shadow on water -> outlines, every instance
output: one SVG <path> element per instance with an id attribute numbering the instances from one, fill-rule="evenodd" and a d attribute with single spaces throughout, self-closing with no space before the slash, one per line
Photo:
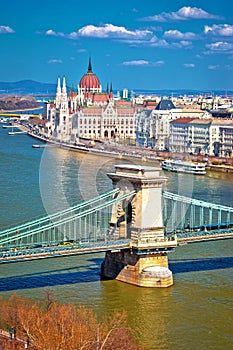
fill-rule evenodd
<path id="1" fill-rule="evenodd" d="M 188 259 L 176 260 L 170 260 L 169 263 L 169 267 L 173 273 L 174 274 L 189 272 L 205 271 L 221 269 L 233 268 L 233 257 L 217 257 L 215 258 Z"/>
<path id="2" fill-rule="evenodd" d="M 28 289 L 48 287 L 80 283 L 95 282 L 100 280 L 100 265 L 103 260 L 101 259 L 90 259 L 90 264 L 84 266 L 72 267 L 68 268 L 45 271 L 28 274 L 21 274 L 23 275 L 4 277 L 0 278 L 0 292 L 10 291 L 24 289 Z"/>
<path id="3" fill-rule="evenodd" d="M 103 259 L 96 259 L 94 258 L 89 260 L 89 264 L 84 266 L 68 267 L 63 269 L 59 269 L 32 273 L 30 274 L 23 274 L 18 276 L 0 277 L 0 292 L 24 289 L 28 289 L 48 287 L 57 286 L 80 283 L 95 282 L 100 281 L 100 266 Z M 222 269 L 233 268 L 233 257 L 223 257 L 219 258 L 193 259 L 170 260 L 169 267 L 174 274 L 199 271 L 204 271 Z"/>

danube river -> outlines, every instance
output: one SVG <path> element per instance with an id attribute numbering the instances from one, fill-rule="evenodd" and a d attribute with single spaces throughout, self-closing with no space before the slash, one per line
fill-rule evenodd
<path id="1" fill-rule="evenodd" d="M 73 257 L 60 258 L 4 265 L 0 265 L 0 295 L 7 297 L 15 291 L 20 295 L 38 299 L 43 297 L 45 287 L 54 291 L 58 301 L 67 303 L 84 304 L 93 308 L 99 315 L 110 314 L 115 310 L 127 310 L 129 325 L 136 330 L 136 335 L 146 349 L 157 350 L 163 349 L 170 350 L 229 350 L 233 348 L 233 240 L 221 241 L 181 246 L 169 255 L 169 265 L 174 277 L 174 286 L 166 289 L 152 289 L 142 288 L 115 281 L 100 281 L 99 274 L 103 255 L 99 254 Z M 52 147 L 35 149 L 32 145 L 39 142 L 26 135 L 8 136 L 8 129 L 0 129 L 1 172 L 0 177 L 0 203 L 1 207 L 0 218 L 1 228 L 14 225 L 61 209 L 73 204 L 90 198 L 111 189 L 111 183 L 105 173 L 114 170 L 114 165 L 124 160 L 88 155 Z M 167 190 L 211 202 L 233 206 L 233 174 L 210 173 L 202 177 L 164 173 L 168 178 L 165 186 Z"/>

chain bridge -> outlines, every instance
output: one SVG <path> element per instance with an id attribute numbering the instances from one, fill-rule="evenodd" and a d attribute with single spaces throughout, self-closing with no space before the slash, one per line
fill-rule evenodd
<path id="1" fill-rule="evenodd" d="M 167 286 L 173 284 L 168 271 L 167 253 L 177 247 L 177 245 L 204 241 L 233 238 L 233 208 L 183 196 L 162 190 L 162 186 L 167 178 L 160 176 L 160 168 L 130 165 L 117 165 L 115 173 L 107 174 L 113 182 L 113 189 L 97 197 L 61 211 L 41 218 L 0 231 L 0 263 L 14 262 L 71 255 L 88 254 L 99 252 L 106 252 L 106 256 L 102 271 L 103 278 L 117 278 L 125 282 L 147 286 Z M 132 277 L 132 265 L 138 271 L 138 275 L 143 276 L 140 280 Z M 150 281 L 156 273 L 156 285 Z M 124 273 L 119 272 L 123 267 Z M 164 267 L 167 271 L 161 271 Z M 166 281 L 162 282 L 163 276 Z"/>

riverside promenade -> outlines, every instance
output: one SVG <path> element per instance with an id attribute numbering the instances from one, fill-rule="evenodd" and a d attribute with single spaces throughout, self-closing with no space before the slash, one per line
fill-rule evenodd
<path id="1" fill-rule="evenodd" d="M 103 140 L 95 142 L 93 140 L 81 139 L 81 144 L 70 143 L 68 142 L 63 142 L 54 138 L 49 138 L 44 134 L 39 134 L 32 130 L 26 125 L 22 125 L 17 121 L 14 126 L 28 133 L 28 135 L 47 144 L 52 144 L 55 146 L 80 152 L 119 158 L 120 159 L 137 159 L 146 162 L 160 162 L 166 159 L 179 159 L 194 162 L 198 162 L 206 164 L 206 169 L 210 171 L 226 172 L 233 173 L 233 158 L 207 156 L 199 154 L 196 155 L 187 153 L 174 153 L 166 151 L 160 151 L 145 147 L 107 140 Z"/>

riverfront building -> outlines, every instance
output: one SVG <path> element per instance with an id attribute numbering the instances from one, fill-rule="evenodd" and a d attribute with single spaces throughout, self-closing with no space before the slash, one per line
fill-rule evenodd
<path id="1" fill-rule="evenodd" d="M 169 149 L 170 137 L 170 125 L 171 121 L 178 119 L 186 119 L 191 120 L 194 118 L 205 118 L 209 116 L 209 112 L 195 109 L 176 108 L 171 99 L 166 98 L 162 98 L 154 109 L 145 108 L 142 110 L 138 110 L 136 117 L 137 117 L 136 132 L 136 141 L 138 145 L 155 148 L 159 150 L 164 150 Z"/>
<path id="2" fill-rule="evenodd" d="M 113 98 L 112 83 L 103 93 L 100 81 L 92 69 L 91 59 L 89 61 L 88 70 L 81 78 L 76 90 L 72 87 L 68 94 L 65 76 L 62 81 L 58 78 L 56 95 L 55 100 L 45 103 L 44 118 L 48 120 L 46 125 L 47 131 L 47 136 L 64 142 L 79 143 L 80 138 L 96 140 L 100 139 L 123 140 L 135 140 L 137 145 L 145 147 L 151 147 L 159 151 L 166 150 L 173 152 L 181 152 L 198 153 L 219 156 L 231 156 L 233 152 L 233 120 L 228 118 L 214 118 L 213 112 L 205 109 L 210 106 L 208 99 L 183 97 L 175 98 L 169 98 L 165 97 L 159 100 L 158 96 L 151 96 L 147 98 L 129 98 L 129 93 L 127 89 L 122 90 L 122 97 Z M 232 100 L 228 101 L 216 98 L 212 100 L 211 108 L 217 109 L 231 104 Z"/>
<path id="3" fill-rule="evenodd" d="M 60 78 L 58 78 L 56 97 L 54 101 L 46 104 L 44 116 L 48 119 L 48 132 L 49 136 L 67 142 L 78 142 L 80 137 L 91 139 L 106 139 L 111 138 L 115 140 L 122 139 L 135 139 L 135 117 L 136 109 L 131 102 L 123 101 L 117 101 L 113 98 L 112 85 L 102 93 L 102 87 L 98 78 L 92 71 L 91 61 L 89 59 L 88 70 L 80 80 L 76 93 L 73 87 L 68 95 L 67 92 L 66 81 L 63 77 L 62 87 Z"/>
<path id="4" fill-rule="evenodd" d="M 211 118 L 207 119 L 185 118 L 180 118 L 172 121 L 171 120 L 170 127 L 169 150 L 172 152 L 200 154 L 219 156 L 232 156 L 233 152 L 233 120 L 215 119 Z"/>

